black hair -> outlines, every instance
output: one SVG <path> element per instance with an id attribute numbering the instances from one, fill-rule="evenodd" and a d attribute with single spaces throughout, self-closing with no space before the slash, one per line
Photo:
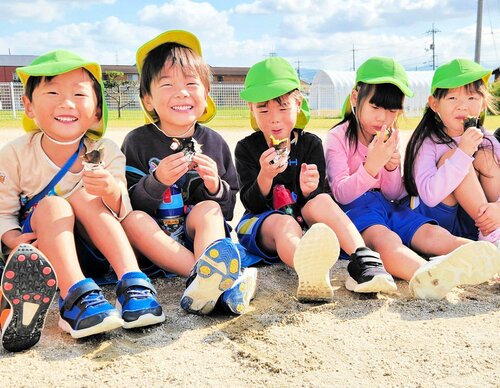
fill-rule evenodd
<path id="1" fill-rule="evenodd" d="M 29 100 L 32 101 L 33 94 L 36 88 L 43 82 L 49 82 L 58 75 L 52 76 L 29 76 L 25 88 L 24 93 Z M 84 68 L 80 68 L 88 74 L 90 78 L 93 83 L 93 88 L 96 95 L 97 103 L 97 116 L 99 120 L 102 118 L 103 106 L 103 101 L 101 85 L 93 75 L 91 72 Z"/>
<path id="2" fill-rule="evenodd" d="M 451 149 L 458 145 L 454 139 L 445 132 L 444 125 L 439 115 L 435 112 L 427 105 L 421 120 L 412 134 L 407 144 L 405 153 L 404 166 L 404 172 L 403 176 L 405 189 L 410 196 L 417 196 L 418 192 L 415 180 L 414 171 L 414 166 L 417 155 L 425 139 L 430 138 L 437 144 L 445 144 Z M 464 86 L 468 93 L 479 93 L 488 100 L 488 93 L 481 79 Z M 443 99 L 448 93 L 450 89 L 443 89 L 437 88 L 432 96 L 438 100 Z M 485 138 L 491 145 L 491 151 L 493 152 L 493 145 L 490 139 Z M 485 134 L 485 128 L 481 126 L 478 128 Z M 485 148 L 485 146 L 480 145 L 478 149 Z M 490 148 L 489 144 L 487 147 Z"/>
<path id="3" fill-rule="evenodd" d="M 211 72 L 210 68 L 199 55 L 189 48 L 180 44 L 172 42 L 167 42 L 156 47 L 147 54 L 143 64 L 140 76 L 140 98 L 150 94 L 151 90 L 151 83 L 158 78 L 167 61 L 172 65 L 177 64 L 183 69 L 195 71 L 208 91 L 210 90 Z"/>
<path id="4" fill-rule="evenodd" d="M 339 126 L 349 120 L 349 124 L 346 133 L 350 146 L 356 150 L 358 142 L 358 123 L 355 112 L 358 112 L 357 116 L 359 117 L 359 114 L 365 101 L 369 98 L 368 102 L 378 107 L 389 110 L 403 110 L 404 93 L 395 85 L 389 83 L 377 84 L 369 84 L 362 82 L 358 82 L 356 89 L 358 91 L 356 104 L 357 108 L 352 107 L 351 112 L 346 115 L 343 120 L 333 127 Z"/>

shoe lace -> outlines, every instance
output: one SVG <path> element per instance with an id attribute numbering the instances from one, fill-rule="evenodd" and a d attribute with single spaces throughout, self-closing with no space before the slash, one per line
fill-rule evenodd
<path id="1" fill-rule="evenodd" d="M 85 307 L 90 307 L 98 305 L 106 302 L 106 300 L 102 294 L 102 293 L 96 291 L 92 291 L 82 297 L 81 302 Z"/>
<path id="2" fill-rule="evenodd" d="M 130 298 L 141 299 L 145 299 L 151 297 L 151 290 L 147 289 L 148 288 L 129 287 L 126 291 Z"/>

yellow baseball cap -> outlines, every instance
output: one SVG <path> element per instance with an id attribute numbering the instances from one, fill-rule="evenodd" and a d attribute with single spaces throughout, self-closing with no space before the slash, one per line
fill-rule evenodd
<path id="1" fill-rule="evenodd" d="M 137 50 L 136 57 L 136 64 L 139 74 L 141 74 L 145 59 L 150 52 L 160 45 L 167 43 L 177 43 L 190 49 L 201 57 L 202 57 L 202 52 L 201 45 L 197 37 L 193 34 L 187 31 L 181 30 L 170 30 L 161 34 L 144 44 Z M 207 98 L 207 106 L 204 113 L 197 121 L 201 123 L 205 123 L 211 120 L 216 115 L 216 107 L 214 102 L 209 95 Z M 159 120 L 157 113 L 153 110 L 149 111 L 145 108 L 141 98 L 141 102 L 149 120 L 145 120 L 148 122 L 150 121 L 155 122 Z"/>

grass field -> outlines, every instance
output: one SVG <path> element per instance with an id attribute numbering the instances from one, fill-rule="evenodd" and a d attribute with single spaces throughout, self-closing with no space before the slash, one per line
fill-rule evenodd
<path id="1" fill-rule="evenodd" d="M 144 124 L 143 117 L 138 111 L 130 111 L 123 110 L 121 119 L 118 119 L 116 111 L 111 111 L 109 115 L 108 126 L 109 129 L 118 128 L 134 128 Z M 230 129 L 240 129 L 249 128 L 250 125 L 248 117 L 230 117 L 220 114 L 208 123 L 211 128 Z M 307 127 L 310 130 L 327 130 L 336 124 L 340 118 L 322 117 L 312 117 Z M 22 111 L 17 112 L 17 119 L 12 119 L 12 113 L 8 111 L 0 111 L 0 129 L 15 128 L 21 128 L 21 123 Z M 404 130 L 413 130 L 417 125 L 421 117 L 403 117 L 400 121 L 400 128 Z M 485 127 L 491 131 L 500 127 L 500 115 L 498 116 L 486 116 Z M 223 114 L 228 112 L 219 112 Z"/>

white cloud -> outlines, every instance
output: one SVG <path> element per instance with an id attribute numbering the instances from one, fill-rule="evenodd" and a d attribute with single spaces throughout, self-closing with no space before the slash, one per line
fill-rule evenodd
<path id="1" fill-rule="evenodd" d="M 33 1 L 14 1 L 2 2 L 0 5 L 0 20 L 12 21 L 22 19 L 29 19 L 36 20 L 40 22 L 53 22 L 62 18 L 62 13 L 60 9 L 60 5 L 46 0 L 37 0 Z"/>

